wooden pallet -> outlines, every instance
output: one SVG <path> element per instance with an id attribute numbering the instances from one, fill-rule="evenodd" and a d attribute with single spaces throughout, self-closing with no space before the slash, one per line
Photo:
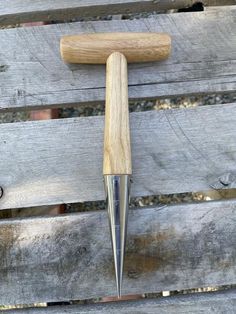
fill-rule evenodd
<path id="1" fill-rule="evenodd" d="M 89 32 L 124 31 L 164 31 L 170 33 L 173 39 L 173 51 L 170 59 L 158 63 L 129 65 L 129 95 L 132 100 L 213 93 L 228 93 L 236 91 L 236 31 L 235 22 L 236 10 L 235 1 L 203 1 L 213 7 L 201 12 L 155 14 L 143 19 L 76 22 L 21 28 L 9 28 L 0 30 L 0 111 L 45 109 L 104 102 L 105 75 L 104 66 L 67 65 L 62 62 L 59 52 L 59 40 L 62 35 Z M 60 215 L 55 217 L 40 217 L 0 220 L 0 305 L 56 302 L 112 296 L 116 294 L 113 266 L 106 213 L 102 211 Z M 236 200 L 217 201 L 130 210 L 127 251 L 123 294 L 139 294 L 155 292 L 230 285 L 236 284 L 236 228 Z M 131 113 L 131 131 L 133 158 L 133 177 L 132 196 L 156 195 L 219 189 L 236 188 L 236 103 L 184 109 Z M 26 122 L 0 125 L 0 185 L 4 191 L 0 201 L 0 209 L 10 209 L 24 207 L 103 200 L 104 196 L 102 176 L 102 151 L 104 117 L 89 117 Z M 98 1 L 46 1 L 10 0 L 0 4 L 0 25 L 33 21 L 48 21 L 98 15 L 158 11 L 181 8 L 192 5 L 195 1 L 140 1 L 134 0 Z M 220 292 L 104 304 L 51 307 L 36 309 L 11 310 L 10 313 L 198 313 L 235 313 L 236 299 L 234 289 Z"/>

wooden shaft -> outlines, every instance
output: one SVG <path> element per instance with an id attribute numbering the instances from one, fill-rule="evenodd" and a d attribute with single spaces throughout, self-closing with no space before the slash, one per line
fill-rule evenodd
<path id="1" fill-rule="evenodd" d="M 127 63 L 125 56 L 122 53 L 114 52 L 107 58 L 106 73 L 106 97 L 104 143 L 104 153 L 103 174 L 105 175 L 132 174 L 131 157 L 130 141 L 129 118 L 128 93 Z"/>

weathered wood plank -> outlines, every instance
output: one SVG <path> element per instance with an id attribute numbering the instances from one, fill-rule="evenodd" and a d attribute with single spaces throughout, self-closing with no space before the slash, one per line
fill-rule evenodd
<path id="1" fill-rule="evenodd" d="M 59 40 L 62 35 L 87 32 L 130 31 L 164 31 L 170 33 L 173 39 L 172 56 L 166 61 L 154 63 L 135 64 L 129 65 L 129 95 L 130 99 L 151 98 L 198 93 L 225 92 L 233 92 L 236 88 L 236 30 L 235 15 L 236 9 L 228 10 L 221 10 L 205 12 L 159 15 L 149 19 L 131 20 L 121 20 L 63 24 L 5 30 L 0 30 L 0 45 L 1 49 L 0 58 L 0 109 L 28 108 L 44 106 L 45 107 L 67 105 L 73 103 L 83 103 L 104 100 L 105 73 L 104 66 L 94 65 L 67 65 L 62 62 L 59 52 Z"/>
<path id="2" fill-rule="evenodd" d="M 42 218 L 11 220 L 0 221 L 0 281 L 0 304 L 20 304 L 51 301 L 90 298 L 102 296 L 116 295 L 116 288 L 114 276 L 112 251 L 110 245 L 110 240 L 107 213 L 102 211 L 69 215 L 64 215 L 52 218 Z M 181 205 L 130 210 L 123 287 L 123 294 L 138 294 L 146 292 L 156 292 L 164 290 L 176 290 L 207 286 L 212 286 L 232 284 L 236 282 L 236 253 L 235 249 L 236 237 L 235 223 L 236 219 L 236 201 L 220 201 L 195 204 Z"/>
<path id="3" fill-rule="evenodd" d="M 70 0 L 69 2 L 64 0 L 51 0 L 43 1 L 37 0 L 33 1 L 29 0 L 6 0 L 0 3 L 0 25 L 18 23 L 38 21 L 67 20 L 71 18 L 78 17 L 99 16 L 108 14 L 135 13 L 147 11 L 159 11 L 171 9 L 175 9 L 189 7 L 199 1 L 195 0 L 161 0 L 157 1 L 145 0 L 101 0 L 97 1 L 93 0 L 86 1 L 78 0 Z M 235 4 L 235 0 L 207 0 L 202 2 L 206 5 L 226 5 Z"/>
<path id="4" fill-rule="evenodd" d="M 86 305 L 60 306 L 53 306 L 45 308 L 31 309 L 26 309 L 6 311 L 0 312 L 8 314 L 35 314 L 39 313 L 52 314 L 84 314 L 88 313 L 101 314 L 125 314 L 129 313 L 142 314 L 191 314 L 200 314 L 198 313 L 210 314 L 214 313 L 221 314 L 235 314 L 236 302 L 236 290 L 230 290 L 228 291 L 206 293 L 200 293 L 154 299 L 145 299 L 137 301 L 115 302 Z"/>
<path id="5" fill-rule="evenodd" d="M 236 104 L 229 104 L 177 110 L 153 111 L 131 114 L 131 136 L 133 172 L 133 184 L 131 190 L 132 196 L 138 196 L 208 190 L 214 188 L 236 188 Z M 102 177 L 103 141 L 104 117 L 88 117 L 81 118 L 42 121 L 0 125 L 0 185 L 4 190 L 4 194 L 0 201 L 0 208 L 12 208 L 105 199 Z"/>

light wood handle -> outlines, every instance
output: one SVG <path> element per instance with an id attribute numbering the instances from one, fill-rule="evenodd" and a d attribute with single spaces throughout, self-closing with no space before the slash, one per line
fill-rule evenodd
<path id="1" fill-rule="evenodd" d="M 103 175 L 132 174 L 131 155 L 130 141 L 129 118 L 128 93 L 127 63 L 127 61 L 124 55 L 118 52 L 114 52 L 107 58 L 106 73 L 106 97 L 104 143 L 104 152 Z"/>
<path id="2" fill-rule="evenodd" d="M 171 49 L 171 39 L 169 35 L 165 33 L 135 33 L 131 32 L 123 33 L 116 32 L 118 33 L 98 33 L 74 35 L 65 36 L 61 38 L 60 45 L 60 49 L 63 60 L 70 63 L 105 64 L 107 59 L 112 52 L 118 51 L 123 54 L 124 54 L 128 62 L 141 62 L 156 61 L 165 59 L 169 56 Z"/>

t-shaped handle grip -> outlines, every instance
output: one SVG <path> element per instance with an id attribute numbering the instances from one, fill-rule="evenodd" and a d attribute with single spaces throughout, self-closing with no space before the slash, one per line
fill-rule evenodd
<path id="1" fill-rule="evenodd" d="M 104 160 L 103 171 L 104 175 L 111 174 L 131 174 L 131 164 L 130 141 L 129 128 L 128 103 L 127 62 L 144 62 L 157 61 L 165 59 L 169 56 L 171 48 L 171 39 L 169 35 L 164 33 L 93 33 L 91 34 L 85 34 L 68 36 L 64 36 L 61 40 L 60 45 L 61 55 L 64 61 L 71 63 L 102 64 L 107 63 L 106 76 L 106 104 L 105 127 L 104 156 Z"/>
<path id="2" fill-rule="evenodd" d="M 171 39 L 169 35 L 165 33 L 128 33 L 98 33 L 64 36 L 61 40 L 60 45 L 61 55 L 64 61 L 71 63 L 101 64 L 105 64 L 110 54 L 117 51 L 125 55 L 128 62 L 142 62 L 157 61 L 165 59 L 169 56 L 171 47 Z"/>

